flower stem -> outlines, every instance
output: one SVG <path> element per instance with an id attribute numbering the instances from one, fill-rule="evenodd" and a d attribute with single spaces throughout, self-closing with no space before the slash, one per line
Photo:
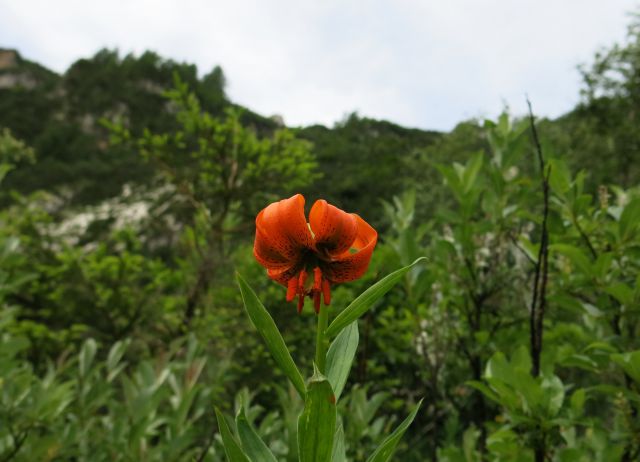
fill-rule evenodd
<path id="1" fill-rule="evenodd" d="M 316 347 L 315 362 L 317 367 L 322 374 L 325 374 L 325 369 L 327 346 L 327 340 L 324 333 L 328 324 L 328 317 L 329 307 L 325 306 L 320 309 L 318 316 L 316 343 Z"/>

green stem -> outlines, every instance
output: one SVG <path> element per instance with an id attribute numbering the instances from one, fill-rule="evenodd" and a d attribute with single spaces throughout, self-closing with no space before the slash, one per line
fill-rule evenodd
<path id="1" fill-rule="evenodd" d="M 320 310 L 318 317 L 316 341 L 316 347 L 315 362 L 317 367 L 322 374 L 325 374 L 325 369 L 327 346 L 327 340 L 325 337 L 325 331 L 328 325 L 328 317 L 329 307 L 323 306 Z"/>

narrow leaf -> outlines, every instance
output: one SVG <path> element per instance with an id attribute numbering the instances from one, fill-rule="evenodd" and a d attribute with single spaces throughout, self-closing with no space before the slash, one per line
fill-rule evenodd
<path id="1" fill-rule="evenodd" d="M 404 267 L 388 275 L 366 290 L 359 296 L 346 308 L 337 316 L 325 332 L 327 336 L 332 337 L 339 333 L 342 329 L 361 317 L 364 313 L 370 309 L 372 305 L 384 295 L 415 265 L 426 259 L 424 256 L 416 260 L 410 265 Z"/>
<path id="2" fill-rule="evenodd" d="M 435 166 L 440 172 L 444 177 L 447 185 L 452 191 L 457 200 L 460 202 L 462 201 L 463 191 L 463 186 L 459 176 L 453 168 L 447 165 L 435 164 Z"/>
<path id="3" fill-rule="evenodd" d="M 251 462 L 249 458 L 245 455 L 236 439 L 231 432 L 225 419 L 221 412 L 215 407 L 215 412 L 221 437 L 223 442 L 225 453 L 229 462 Z"/>
<path id="4" fill-rule="evenodd" d="M 636 350 L 620 354 L 614 354 L 609 357 L 617 364 L 623 368 L 626 373 L 638 383 L 640 384 L 640 350 Z"/>
<path id="5" fill-rule="evenodd" d="M 120 362 L 130 343 L 129 339 L 116 342 L 111 348 L 108 354 L 107 361 L 106 360 L 107 369 L 110 371 L 116 368 Z"/>
<path id="6" fill-rule="evenodd" d="M 252 462 L 277 462 L 276 458 L 273 455 L 266 444 L 265 444 L 247 419 L 244 408 L 241 408 L 236 418 L 236 424 L 244 452 Z"/>
<path id="7" fill-rule="evenodd" d="M 356 320 L 344 329 L 343 329 L 330 346 L 327 355 L 327 377 L 335 394 L 336 400 L 338 400 L 344 388 L 355 356 L 359 340 L 358 324 Z"/>
<path id="8" fill-rule="evenodd" d="M 90 338 L 86 340 L 81 349 L 78 359 L 79 371 L 81 376 L 86 376 L 86 375 L 92 364 L 96 353 L 97 346 L 96 341 Z"/>
<path id="9" fill-rule="evenodd" d="M 416 406 L 409 416 L 401 423 L 391 435 L 389 435 L 367 460 L 367 462 L 384 462 L 389 461 L 397 445 L 407 429 L 413 421 L 422 403 L 422 399 Z"/>
<path id="10" fill-rule="evenodd" d="M 300 462 L 330 462 L 332 457 L 333 443 L 335 431 L 337 413 L 334 395 L 328 380 L 314 367 L 314 374 L 309 382 L 306 396 L 304 409 L 298 420 L 298 442 Z"/>
<path id="11" fill-rule="evenodd" d="M 304 381 L 273 319 L 258 298 L 255 293 L 245 280 L 237 273 L 237 279 L 241 292 L 245 308 L 253 324 L 264 340 L 269 350 L 277 364 L 290 380 L 300 395 L 305 397 L 305 386 Z"/>
<path id="12" fill-rule="evenodd" d="M 464 192 L 467 193 L 472 189 L 475 184 L 478 174 L 483 164 L 484 156 L 484 152 L 478 152 L 468 161 L 464 171 L 463 176 Z"/>
<path id="13" fill-rule="evenodd" d="M 344 432 L 342 423 L 339 423 L 337 427 L 334 439 L 332 455 L 331 462 L 346 462 L 346 452 L 344 438 Z"/>
<path id="14" fill-rule="evenodd" d="M 499 404 L 501 404 L 499 395 L 493 390 L 484 383 L 479 381 L 475 381 L 466 381 L 465 384 L 473 388 L 474 388 L 482 393 L 488 398 L 494 401 Z"/>
<path id="15" fill-rule="evenodd" d="M 635 199 L 626 205 L 620 217 L 619 224 L 619 233 L 622 240 L 625 240 L 631 237 L 633 232 L 640 224 L 640 199 Z"/>

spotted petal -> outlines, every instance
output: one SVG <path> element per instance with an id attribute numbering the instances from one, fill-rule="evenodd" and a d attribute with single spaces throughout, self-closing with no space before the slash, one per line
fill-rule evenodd
<path id="1" fill-rule="evenodd" d="M 254 243 L 254 254 L 259 263 L 271 270 L 282 271 L 292 267 L 298 265 L 305 251 L 313 247 L 313 242 L 304 213 L 304 205 L 305 201 L 302 195 L 298 194 L 292 197 L 271 204 L 261 211 L 256 218 L 256 235 Z"/>
<path id="2" fill-rule="evenodd" d="M 323 200 L 318 200 L 314 204 L 310 212 L 309 218 L 311 230 L 313 231 L 316 248 L 320 254 L 326 254 L 331 257 L 342 254 L 351 248 L 358 235 L 358 228 L 357 215 L 353 214 L 347 213 Z"/>
<path id="3" fill-rule="evenodd" d="M 323 273 L 328 280 L 335 283 L 349 282 L 359 278 L 366 272 L 374 249 L 377 242 L 377 232 L 367 223 L 357 215 L 351 214 L 355 217 L 357 229 L 356 236 L 349 249 L 336 256 L 328 263 L 323 267 Z"/>

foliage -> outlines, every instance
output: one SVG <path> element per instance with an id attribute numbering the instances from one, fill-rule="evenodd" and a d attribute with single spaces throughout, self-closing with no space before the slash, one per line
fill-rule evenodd
<path id="1" fill-rule="evenodd" d="M 254 216 L 258 206 L 276 194 L 299 189 L 314 180 L 316 163 L 309 151 L 308 144 L 293 137 L 292 133 L 285 129 L 274 131 L 272 138 L 260 137 L 251 129 L 242 125 L 240 114 L 234 110 L 227 110 L 223 119 L 219 119 L 204 111 L 196 95 L 190 92 L 187 85 L 176 76 L 175 89 L 166 93 L 167 100 L 174 108 L 178 129 L 170 133 L 155 133 L 148 131 L 133 143 L 142 156 L 157 167 L 165 180 L 172 184 L 180 196 L 195 207 L 203 209 L 214 225 L 220 228 L 231 212 L 237 210 L 239 214 Z M 131 132 L 120 124 L 110 125 L 114 142 L 129 141 L 132 137 Z"/>
<path id="2" fill-rule="evenodd" d="M 635 400 L 637 390 L 629 373 L 631 363 L 624 363 L 628 378 L 609 372 L 612 362 L 620 363 L 637 349 L 638 323 L 635 289 L 638 271 L 637 192 L 618 189 L 619 202 L 615 205 L 604 187 L 596 198 L 584 193 L 584 171 L 573 177 L 565 164 L 557 158 L 549 159 L 551 192 L 549 285 L 541 377 L 532 376 L 528 326 L 532 279 L 538 256 L 543 199 L 536 182 L 517 166 L 524 154 L 534 155 L 521 141 L 528 124 L 526 120 L 513 126 L 505 115 L 496 123 L 485 124 L 491 151 L 470 156 L 466 164 L 438 165 L 457 206 L 447 207 L 430 222 L 418 228 L 413 227 L 415 195 L 410 193 L 385 206 L 393 229 L 388 260 L 404 262 L 423 254 L 430 256 L 424 269 L 407 274 L 402 297 L 392 299 L 370 334 L 378 348 L 372 354 L 369 379 L 376 383 L 383 379 L 384 388 L 401 387 L 413 379 L 410 390 L 426 388 L 428 414 L 433 417 L 426 424 L 431 440 L 448 441 L 451 431 L 460 436 L 465 420 L 474 424 L 463 433 L 462 451 L 455 450 L 459 440 L 439 448 L 429 445 L 422 450 L 446 460 L 533 460 L 535 451 L 542 451 L 545 458 L 564 460 L 633 460 L 638 451 Z M 581 444 L 577 434 L 605 435 L 609 420 L 619 423 L 607 444 Z M 386 326 L 402 325 L 407 334 L 399 337 Z M 600 399 L 600 406 L 591 408 L 586 405 L 589 399 Z M 412 353 L 389 356 L 390 347 L 399 352 L 410 349 Z M 464 381 L 476 391 L 459 387 Z M 412 377 L 403 371 L 420 371 Z M 454 349 L 461 355 L 447 354 Z"/>
<path id="3" fill-rule="evenodd" d="M 420 259 L 410 265 L 394 272 L 371 286 L 350 304 L 327 326 L 329 307 L 322 308 L 318 314 L 318 320 L 315 361 L 313 367 L 313 374 L 304 385 L 301 375 L 275 323 L 252 289 L 239 274 L 238 282 L 246 310 L 254 326 L 265 342 L 275 361 L 288 378 L 304 402 L 304 407 L 298 418 L 296 449 L 289 447 L 289 452 L 298 453 L 300 462 L 346 460 L 344 432 L 338 423 L 337 404 L 345 379 L 351 368 L 351 361 L 342 358 L 353 358 L 353 351 L 357 346 L 357 320 L 370 309 L 375 302 L 386 294 L 395 283 L 414 266 L 419 263 Z M 258 459 L 270 460 L 274 457 L 256 433 L 250 441 L 243 440 L 239 443 L 227 426 L 223 415 L 216 412 L 227 457 L 232 461 L 250 460 L 246 457 L 255 451 L 260 453 Z M 367 460 L 371 462 L 384 462 L 390 459 L 407 428 L 413 421 L 421 405 L 421 400 L 402 424 L 383 440 Z M 326 343 L 335 336 L 328 348 Z M 371 415 L 364 422 L 371 420 Z"/>
<path id="4" fill-rule="evenodd" d="M 115 342 L 100 361 L 101 352 L 93 339 L 88 339 L 76 355 L 59 358 L 55 365 L 50 363 L 44 376 L 37 375 L 19 356 L 29 344 L 25 337 L 11 335 L 5 332 L 0 343 L 0 375 L 2 379 L 0 418 L 0 455 L 5 460 L 168 460 L 192 460 L 204 453 L 203 460 L 221 460 L 214 447 L 202 444 L 210 439 L 206 430 L 211 403 L 220 392 L 224 371 L 219 365 L 205 369 L 206 362 L 195 338 L 187 338 L 174 342 L 166 351 L 158 352 L 157 358 L 130 364 L 125 360 L 129 340 Z M 11 320 L 4 311 L 2 319 L 5 328 Z"/>
<path id="5" fill-rule="evenodd" d="M 323 197 L 328 201 L 348 210 L 357 210 L 365 216 L 373 217 L 372 225 L 377 227 L 380 223 L 375 212 L 379 204 L 379 198 L 389 198 L 406 186 L 405 178 L 411 176 L 412 171 L 408 164 L 418 150 L 430 145 L 440 138 L 440 134 L 436 132 L 404 128 L 388 122 L 361 117 L 354 113 L 331 129 L 321 126 L 312 126 L 301 129 L 296 133 L 302 138 L 311 141 L 323 175 L 321 180 L 303 191 L 311 197 Z"/>
<path id="6" fill-rule="evenodd" d="M 199 299 L 207 292 L 213 279 L 224 280 L 224 270 L 228 269 L 229 249 L 239 231 L 248 228 L 260 205 L 274 194 L 291 191 L 309 184 L 316 178 L 315 169 L 317 165 L 307 143 L 297 139 L 286 129 L 277 130 L 269 137 L 261 137 L 251 128 L 242 125 L 240 114 L 234 110 L 227 110 L 223 119 L 219 119 L 204 110 L 195 94 L 175 75 L 175 89 L 166 93 L 167 100 L 174 108 L 178 129 L 167 133 L 154 133 L 147 130 L 137 139 L 122 123 L 105 123 L 111 130 L 113 142 L 133 146 L 143 158 L 155 166 L 161 183 L 153 186 L 154 197 L 150 210 L 163 210 L 153 216 L 156 220 L 168 217 L 166 224 L 170 229 L 179 224 L 187 224 L 187 238 L 196 271 L 194 284 L 187 298 L 184 319 L 188 324 L 194 316 Z"/>
<path id="7" fill-rule="evenodd" d="M 545 129 L 551 136 L 555 148 L 560 149 L 567 153 L 567 161 L 574 170 L 585 169 L 590 173 L 586 183 L 593 188 L 611 183 L 627 188 L 637 184 L 640 161 L 640 139 L 637 132 L 638 120 L 638 110 L 640 106 L 640 89 L 638 75 L 640 75 L 640 23 L 636 12 L 628 29 L 626 42 L 598 50 L 591 62 L 580 67 L 583 83 L 580 103 L 574 110 L 557 120 L 546 125 Z"/>
<path id="8" fill-rule="evenodd" d="M 200 77 L 195 66 L 166 60 L 151 51 L 137 56 L 103 50 L 58 75 L 16 55 L 15 64 L 0 71 L 16 85 L 0 89 L 0 352 L 0 460 L 283 460 L 291 462 L 316 456 L 337 461 L 385 460 L 394 448 L 399 461 L 636 461 L 640 454 L 640 200 L 638 181 L 638 26 L 633 23 L 626 42 L 602 51 L 582 70 L 585 84 L 581 104 L 560 119 L 535 121 L 542 139 L 543 169 L 539 164 L 529 121 L 502 115 L 494 121 L 464 121 L 449 133 L 428 132 L 352 115 L 332 128 L 316 126 L 291 130 L 228 101 L 221 67 Z M 366 276 L 332 291 L 332 322 L 311 341 L 315 314 L 295 315 L 277 285 L 267 279 L 251 253 L 254 214 L 267 202 L 298 192 L 325 198 L 372 221 L 381 235 Z M 540 372 L 533 373 L 531 318 L 533 281 L 539 269 L 546 283 Z M 539 268 L 545 200 L 540 181 L 548 177 L 548 269 Z M 233 279 L 242 273 L 240 293 Z"/>
<path id="9" fill-rule="evenodd" d="M 166 130 L 175 127 L 175 119 L 162 93 L 172 87 L 174 73 L 192 86 L 207 110 L 219 115 L 230 105 L 225 94 L 225 77 L 218 66 L 200 80 L 195 66 L 166 60 L 151 51 L 137 57 L 131 54 L 124 57 L 119 56 L 118 52 L 104 49 L 91 58 L 78 60 L 61 77 L 50 72 L 44 73 L 34 64 L 19 58 L 16 66 L 3 71 L 8 74 L 25 78 L 34 84 L 26 87 L 19 85 L 0 90 L 0 126 L 7 126 L 35 149 L 40 160 L 36 165 L 20 167 L 7 186 L 28 193 L 43 188 L 62 195 L 72 204 L 92 204 L 119 194 L 126 183 L 147 184 L 154 174 L 135 153 L 117 146 L 108 146 L 108 133 L 99 123 L 101 118 L 119 117 L 126 121 L 134 134 L 141 135 L 144 130 Z M 265 125 L 260 118 L 249 115 L 252 121 Z"/>

